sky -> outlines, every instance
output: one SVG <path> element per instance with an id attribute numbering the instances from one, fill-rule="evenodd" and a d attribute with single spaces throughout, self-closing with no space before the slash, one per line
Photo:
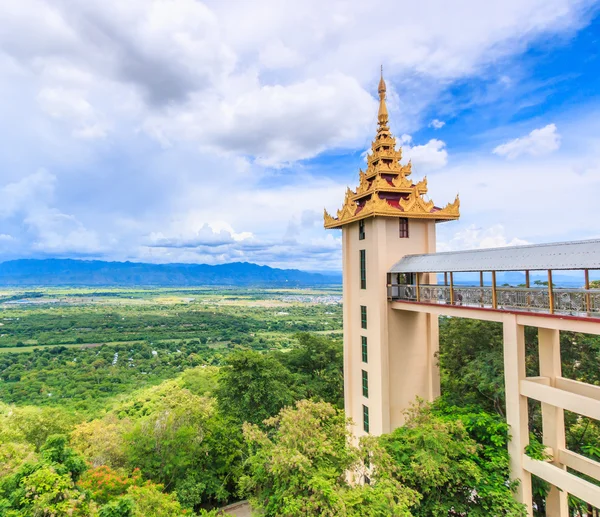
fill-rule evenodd
<path id="1" fill-rule="evenodd" d="M 391 129 L 403 147 L 404 160 L 413 159 L 413 181 L 427 175 L 430 198 L 442 207 L 460 193 L 461 220 L 437 225 L 439 251 L 595 238 L 600 235 L 600 2 L 581 0 L 421 0 L 375 4 L 358 0 L 283 2 L 279 0 L 108 0 L 83 2 L 72 0 L 3 0 L 0 15 L 0 260 L 49 257 L 154 262 L 218 263 L 245 261 L 279 267 L 326 271 L 341 270 L 341 231 L 323 229 L 323 207 L 333 214 L 342 205 L 346 186 L 355 187 L 376 129 L 377 89 L 381 64 L 387 82 Z"/>

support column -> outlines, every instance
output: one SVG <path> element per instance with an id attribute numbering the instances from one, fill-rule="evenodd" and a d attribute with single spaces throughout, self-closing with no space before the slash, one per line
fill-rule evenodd
<path id="1" fill-rule="evenodd" d="M 506 400 L 506 414 L 507 422 L 510 427 L 509 433 L 511 437 L 508 446 L 510 461 L 510 478 L 519 480 L 516 496 L 517 500 L 525 505 L 529 516 L 533 516 L 531 476 L 523 467 L 522 457 L 525 449 L 529 442 L 528 415 L 527 398 L 520 394 L 520 381 L 525 378 L 525 350 L 524 327 L 517 324 L 516 316 L 512 314 L 505 314 L 503 325 L 504 357 L 504 369 Z"/>
<path id="2" fill-rule="evenodd" d="M 434 314 L 428 314 L 429 326 L 428 344 L 429 350 L 428 355 L 430 363 L 429 374 L 429 400 L 434 400 L 441 396 L 441 378 L 437 356 L 439 352 L 439 317 Z"/>
<path id="3" fill-rule="evenodd" d="M 560 330 L 538 328 L 540 376 L 550 378 L 550 386 L 555 387 L 557 377 L 561 377 Z M 552 448 L 554 457 L 553 464 L 561 469 L 566 470 L 565 466 L 558 461 L 558 451 L 565 448 L 565 437 L 564 410 L 546 403 L 541 403 L 542 414 L 543 440 L 544 445 Z M 568 497 L 566 492 L 558 490 L 555 486 L 551 485 L 550 491 L 546 498 L 546 512 L 547 516 L 568 517 Z"/>

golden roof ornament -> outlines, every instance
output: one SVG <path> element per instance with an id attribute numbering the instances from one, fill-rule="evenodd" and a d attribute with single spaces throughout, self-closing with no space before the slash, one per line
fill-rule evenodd
<path id="1" fill-rule="evenodd" d="M 381 67 L 381 76 L 378 88 L 378 90 L 380 101 L 378 113 L 378 118 L 379 126 L 387 126 L 388 122 L 388 113 L 386 103 L 386 85 L 385 81 L 383 77 L 383 64 Z"/>
<path id="2" fill-rule="evenodd" d="M 415 184 L 408 178 L 412 171 L 411 162 L 401 164 L 402 148 L 396 149 L 396 140 L 389 130 L 389 117 L 386 104 L 386 86 L 382 67 L 378 90 L 379 97 L 378 126 L 377 134 L 371 146 L 371 151 L 367 157 L 367 169 L 359 172 L 360 183 L 355 192 L 348 187 L 343 207 L 337 211 L 337 219 L 324 210 L 324 228 L 341 228 L 343 225 L 369 217 L 403 217 L 441 221 L 458 219 L 460 203 L 458 195 L 454 201 L 441 208 L 423 198 L 427 191 L 427 182 L 426 177 Z"/>

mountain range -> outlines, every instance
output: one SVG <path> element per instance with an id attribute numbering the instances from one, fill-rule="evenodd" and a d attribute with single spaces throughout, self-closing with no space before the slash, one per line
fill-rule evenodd
<path id="1" fill-rule="evenodd" d="M 205 285 L 284 286 L 308 286 L 341 284 L 341 273 L 324 274 L 307 272 L 295 269 L 280 269 L 243 262 L 239 262 L 219 265 L 193 264 L 157 264 L 126 262 L 112 262 L 93 260 L 56 259 L 21 259 L 0 263 L 0 285 L 21 286 L 191 286 Z"/>

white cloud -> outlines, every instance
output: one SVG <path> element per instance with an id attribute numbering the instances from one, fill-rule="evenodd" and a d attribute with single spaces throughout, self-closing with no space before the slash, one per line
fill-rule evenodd
<path id="1" fill-rule="evenodd" d="M 88 230 L 75 216 L 62 213 L 56 209 L 43 209 L 31 214 L 24 219 L 24 223 L 34 232 L 35 236 L 32 246 L 32 250 L 56 256 L 62 256 L 69 253 L 82 254 L 99 254 L 107 249 L 101 245 L 95 230 Z"/>
<path id="2" fill-rule="evenodd" d="M 435 129 L 441 129 L 445 124 L 445 122 L 438 119 L 434 119 L 430 122 L 429 126 L 434 128 Z"/>
<path id="3" fill-rule="evenodd" d="M 42 169 L 25 177 L 19 181 L 0 186 L 0 220 L 6 218 L 23 213 L 28 213 L 36 209 L 40 206 L 44 206 L 53 197 L 56 178 L 54 175 Z"/>
<path id="4" fill-rule="evenodd" d="M 355 185 L 359 163 L 349 167 L 350 157 L 336 162 L 339 150 L 309 164 L 296 162 L 335 149 L 363 149 L 374 135 L 379 61 L 384 63 L 393 131 L 405 134 L 405 156 L 414 160 L 416 177 L 431 169 L 432 198 L 442 205 L 460 189 L 465 222 L 488 228 L 502 222 L 508 234 L 530 237 L 537 213 L 553 218 L 544 204 L 558 190 L 566 196 L 589 196 L 595 184 L 597 158 L 589 155 L 577 178 L 566 188 L 556 167 L 522 170 L 512 180 L 520 189 L 506 185 L 507 171 L 490 160 L 476 163 L 457 159 L 458 168 L 448 166 L 448 150 L 440 139 L 416 146 L 408 135 L 429 121 L 421 119 L 429 103 L 456 80 L 466 80 L 508 56 L 516 55 L 539 36 L 569 34 L 585 23 L 586 1 L 556 0 L 468 0 L 456 6 L 442 0 L 403 4 L 401 17 L 384 16 L 361 1 L 330 2 L 325 10 L 317 0 L 300 2 L 292 8 L 277 0 L 247 2 L 184 0 L 77 1 L 6 0 L 0 13 L 0 94 L 2 149 L 0 156 L 0 221 L 2 234 L 11 236 L 0 257 L 84 253 L 114 259 L 192 262 L 238 260 L 315 269 L 340 268 L 339 232 L 324 232 L 321 225 L 322 208 L 339 209 L 346 183 Z M 527 173 L 541 185 L 539 195 L 519 182 Z M 482 197 L 476 185 L 488 181 L 492 193 Z M 554 232 L 570 231 L 566 222 L 555 221 Z M 494 216 L 481 215 L 491 205 Z M 51 171 L 34 173 L 41 165 Z M 151 247 L 154 241 L 171 247 Z"/>
<path id="5" fill-rule="evenodd" d="M 284 3 L 272 0 L 244 3 L 186 0 L 143 0 L 90 2 L 60 1 L 50 5 L 40 0 L 9 0 L 1 15 L 0 48 L 38 90 L 40 106 L 48 116 L 73 122 L 73 137 L 91 140 L 104 137 L 125 121 L 135 128 L 142 127 L 166 145 L 188 139 L 196 145 L 251 155 L 267 165 L 306 158 L 332 147 L 354 146 L 369 134 L 368 122 L 372 120 L 370 93 L 374 90 L 376 67 L 373 56 L 386 64 L 391 109 L 402 112 L 401 123 L 408 129 L 418 124 L 419 110 L 451 81 L 472 75 L 489 63 L 524 49 L 535 38 L 546 33 L 571 31 L 584 23 L 587 0 L 512 0 L 481 2 L 470 0 L 457 6 L 438 0 L 404 5 L 402 17 L 384 17 L 358 0 L 330 3 L 325 11 L 318 0 L 307 0 L 291 9 Z M 231 139 L 230 149 L 223 140 Z"/>
<path id="6" fill-rule="evenodd" d="M 585 155 L 586 171 L 583 175 L 574 165 L 577 161 L 572 155 L 566 154 L 520 163 L 518 167 L 493 158 L 471 153 L 455 156 L 451 164 L 442 171 L 428 176 L 429 195 L 439 206 L 452 200 L 457 191 L 461 194 L 461 221 L 437 225 L 439 241 L 449 243 L 459 231 L 468 236 L 474 233 L 466 229 L 473 225 L 477 229 L 486 229 L 502 225 L 506 233 L 505 241 L 510 244 L 515 238 L 533 243 L 554 242 L 599 237 L 598 228 L 589 222 L 600 218 L 600 206 L 595 199 L 600 189 L 600 140 L 597 136 L 587 143 L 579 158 L 583 160 Z M 590 120 L 580 120 L 565 127 L 568 135 L 580 135 L 599 134 L 600 124 L 593 118 L 598 114 L 590 114 Z M 584 209 L 569 211 L 569 217 L 560 217 L 562 207 L 568 200 L 575 200 L 577 206 Z M 479 240 L 492 236 L 479 231 L 476 236 Z M 466 241 L 453 247 L 468 246 Z"/>
<path id="7" fill-rule="evenodd" d="M 233 152 L 253 156 L 260 164 L 273 165 L 310 157 L 330 147 L 356 145 L 364 135 L 376 109 L 375 102 L 354 79 L 334 73 L 319 80 L 309 80 L 287 86 L 278 85 L 250 88 L 231 103 L 207 99 L 206 95 L 194 96 L 183 107 L 177 106 L 148 118 L 145 126 L 148 132 L 167 142 L 182 140 L 203 142 L 206 147 L 224 152 Z"/>
<path id="8" fill-rule="evenodd" d="M 8 184 L 0 188 L 0 224 L 7 225 L 14 221 L 13 227 L 20 229 L 21 236 L 29 240 L 25 242 L 10 235 L 4 235 L 11 243 L 10 252 L 27 254 L 38 251 L 48 254 L 61 255 L 67 253 L 100 253 L 103 249 L 95 232 L 86 229 L 76 217 L 63 213 L 52 206 L 55 200 L 56 176 L 45 170 L 40 170 L 15 183 Z"/>
<path id="9" fill-rule="evenodd" d="M 403 156 L 412 160 L 416 170 L 423 172 L 439 169 L 445 166 L 448 161 L 448 154 L 445 142 L 437 139 L 432 139 L 424 145 L 409 146 L 403 147 Z M 409 142 L 413 139 L 407 135 L 403 135 L 401 140 Z"/>
<path id="10" fill-rule="evenodd" d="M 474 249 L 503 247 L 529 244 L 529 242 L 517 237 L 507 238 L 506 234 L 506 230 L 502 224 L 496 224 L 487 228 L 482 228 L 472 224 L 467 227 L 457 232 L 448 241 L 440 241 L 438 244 L 438 251 L 452 251 Z"/>
<path id="11" fill-rule="evenodd" d="M 560 147 L 561 137 L 555 124 L 549 124 L 546 126 L 532 131 L 526 136 L 512 140 L 500 145 L 493 149 L 493 153 L 510 159 L 514 159 L 523 155 L 538 156 L 547 154 L 556 150 Z"/>
<path id="12" fill-rule="evenodd" d="M 203 224 L 197 231 L 187 235 L 180 235 L 173 237 L 166 237 L 160 232 L 150 234 L 148 241 L 148 245 L 152 247 L 173 248 L 189 248 L 212 247 L 218 247 L 228 245 L 248 239 L 252 237 L 251 233 L 245 232 L 240 234 L 233 231 L 230 225 L 226 223 L 213 225 L 209 224 Z"/>
<path id="13" fill-rule="evenodd" d="M 259 52 L 259 62 L 267 69 L 289 68 L 298 66 L 302 64 L 303 59 L 299 53 L 286 46 L 279 38 L 269 43 Z"/>
<path id="14" fill-rule="evenodd" d="M 10 235 L 6 234 L 0 234 L 0 253 L 6 253 L 6 254 L 10 253 L 12 247 L 15 239 Z"/>

